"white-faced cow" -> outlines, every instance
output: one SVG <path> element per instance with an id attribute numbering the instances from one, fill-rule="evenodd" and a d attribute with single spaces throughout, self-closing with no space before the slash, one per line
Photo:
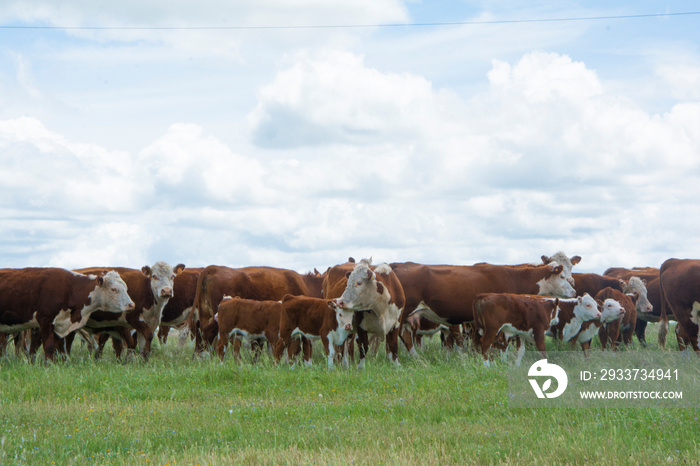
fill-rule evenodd
<path id="1" fill-rule="evenodd" d="M 552 326 L 550 330 L 552 336 L 558 339 L 571 344 L 572 346 L 579 342 L 585 354 L 590 348 L 590 343 L 592 339 L 597 333 L 601 323 L 600 319 L 601 315 L 597 302 L 589 294 L 585 294 L 573 299 L 559 299 L 559 307 L 558 324 Z"/>
<path id="2" fill-rule="evenodd" d="M 646 347 L 645 333 L 646 327 L 649 322 L 659 322 L 658 343 L 661 348 L 665 347 L 668 330 L 668 318 L 673 316 L 662 315 L 663 307 L 661 303 L 661 295 L 659 279 L 659 269 L 651 267 L 635 267 L 630 269 L 619 267 L 606 269 L 604 275 L 614 277 L 628 281 L 628 287 L 623 288 L 623 293 L 629 293 L 635 291 L 640 295 L 637 305 L 637 322 L 635 328 L 635 332 L 641 344 Z M 633 282 L 634 277 L 640 278 L 643 288 L 637 282 Z"/>
<path id="3" fill-rule="evenodd" d="M 187 337 L 195 335 L 186 324 L 191 314 L 196 293 L 198 278 L 203 268 L 188 268 L 176 275 L 173 284 L 173 296 L 169 299 L 162 312 L 158 333 L 158 337 L 161 343 L 165 344 L 171 327 L 183 326 L 180 330 L 180 343 L 183 344 L 187 341 Z"/>
<path id="4" fill-rule="evenodd" d="M 109 335 L 113 336 L 113 345 L 118 358 L 121 352 L 121 339 L 126 339 L 129 348 L 135 348 L 135 342 L 129 333 L 130 328 L 136 331 L 137 338 L 140 354 L 147 360 L 151 350 L 151 344 L 156 330 L 160 322 L 162 310 L 173 295 L 174 278 L 186 268 L 182 263 L 174 268 L 165 262 L 157 262 L 152 266 L 145 266 L 140 270 L 121 267 L 95 267 L 76 270 L 81 273 L 87 273 L 98 274 L 113 270 L 117 271 L 123 278 L 128 287 L 130 296 L 135 302 L 135 309 L 119 317 L 103 312 L 97 312 L 92 315 L 86 326 L 86 330 L 92 333 L 103 333 L 99 339 L 100 346 L 98 353 L 102 350 Z"/>
<path id="5" fill-rule="evenodd" d="M 502 293 L 542 295 L 560 298 L 570 298 L 576 295 L 562 265 L 554 263 L 547 265 L 494 265 L 482 263 L 470 266 L 434 265 L 425 265 L 408 262 L 391 265 L 402 284 L 406 295 L 406 313 L 410 324 L 415 327 L 421 316 L 444 325 L 454 325 L 472 322 L 474 318 L 473 313 L 473 303 L 476 296 L 482 293 Z"/>
<path id="6" fill-rule="evenodd" d="M 58 338 L 64 338 L 85 325 L 93 313 L 100 309 L 113 315 L 134 310 L 134 303 L 127 293 L 127 285 L 117 272 L 109 272 L 100 276 L 88 276 L 57 268 L 27 268 L 23 269 L 0 269 L 0 332 L 9 333 L 39 327 L 46 360 L 53 360 Z"/>
<path id="7" fill-rule="evenodd" d="M 601 343 L 602 349 L 605 350 L 608 343 L 612 346 L 613 350 L 617 347 L 618 340 L 622 340 L 626 346 L 631 343 L 637 318 L 636 300 L 639 298 L 637 294 L 628 295 L 612 288 L 608 287 L 600 291 L 595 297 L 602 310 L 600 319 L 602 323 L 598 333 Z"/>
<path id="8" fill-rule="evenodd" d="M 340 308 L 335 300 L 286 295 L 282 301 L 282 308 L 279 327 L 279 337 L 275 351 L 275 360 L 279 361 L 285 348 L 289 348 L 288 358 L 290 362 L 294 359 L 293 348 L 291 344 L 294 337 L 304 337 L 310 340 L 321 340 L 327 359 L 328 368 L 333 366 L 335 354 L 335 347 L 343 345 L 348 337 L 353 333 L 353 324 L 354 312 Z M 311 361 L 310 354 L 305 356 L 305 364 L 310 365 Z M 346 357 L 343 361 L 344 366 L 349 365 Z"/>
<path id="9" fill-rule="evenodd" d="M 386 355 L 398 365 L 398 340 L 401 316 L 405 303 L 403 288 L 395 274 L 387 264 L 372 266 L 371 260 L 364 259 L 357 263 L 350 261 L 345 264 L 337 265 L 327 271 L 323 289 L 325 298 L 329 299 L 338 298 L 338 304 L 342 309 L 355 311 L 354 326 L 360 354 L 359 367 L 364 367 L 365 359 L 369 346 L 369 333 L 386 339 Z"/>

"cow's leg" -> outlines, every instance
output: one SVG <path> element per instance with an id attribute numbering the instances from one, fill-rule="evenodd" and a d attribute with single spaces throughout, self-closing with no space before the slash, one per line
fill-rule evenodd
<path id="1" fill-rule="evenodd" d="M 251 346 L 251 350 L 253 354 L 253 363 L 257 363 L 258 360 L 261 353 L 263 349 L 264 342 L 262 340 L 256 339 L 252 339 L 250 342 Z"/>
<path id="2" fill-rule="evenodd" d="M 45 356 L 45 360 L 53 362 L 54 360 L 54 356 L 56 343 L 55 338 L 54 327 L 53 323 L 48 325 L 44 325 L 40 327 L 41 337 L 41 343 L 43 344 Z"/>
<path id="3" fill-rule="evenodd" d="M 43 341 L 42 333 L 41 332 L 41 328 L 35 328 L 30 331 L 28 337 L 25 333 L 25 338 L 29 338 L 28 359 L 33 363 L 36 359 L 36 354 L 38 350 L 41 346 Z"/>
<path id="4" fill-rule="evenodd" d="M 415 335 L 415 331 L 411 325 L 407 323 L 401 324 L 400 338 L 408 352 L 412 357 L 420 357 L 416 350 L 417 342 L 417 336 Z"/>
<path id="5" fill-rule="evenodd" d="M 334 364 L 335 350 L 335 345 L 328 339 L 328 335 L 321 335 L 321 340 L 327 359 L 327 367 L 332 369 Z"/>
<path id="6" fill-rule="evenodd" d="M 524 342 L 520 337 L 516 337 L 516 342 L 517 354 L 515 363 L 516 367 L 520 367 L 522 359 L 526 350 Z M 537 340 L 537 334 L 535 337 L 536 346 L 540 349 Z M 546 351 L 540 350 L 541 353 L 544 353 L 544 358 L 546 358 Z M 544 335 L 542 338 L 542 347 L 544 347 Z"/>
<path id="7" fill-rule="evenodd" d="M 545 328 L 534 330 L 534 341 L 536 347 L 540 353 L 542 358 L 547 358 L 547 355 L 545 343 Z M 523 343 L 522 348 L 522 355 L 519 347 L 519 357 L 521 361 L 523 355 L 525 351 L 525 346 Z"/>
<path id="8" fill-rule="evenodd" d="M 487 367 L 491 365 L 490 364 L 489 352 L 496 338 L 497 334 L 497 330 L 489 328 L 490 329 L 478 329 L 483 332 L 478 339 L 482 355 L 484 359 L 484 363 Z"/>
<path id="9" fill-rule="evenodd" d="M 398 358 L 398 343 L 400 330 L 400 326 L 397 326 L 389 332 L 386 336 L 386 347 L 387 357 L 395 363 L 395 365 L 399 366 L 401 365 Z"/>
<path id="10" fill-rule="evenodd" d="M 279 364 L 280 360 L 285 348 L 289 346 L 289 337 L 286 333 L 280 332 L 280 336 L 275 345 L 273 357 L 275 364 Z"/>
<path id="11" fill-rule="evenodd" d="M 238 337 L 233 337 L 232 340 L 233 351 L 234 359 L 239 362 L 241 361 L 240 352 L 242 341 L 242 339 Z M 228 342 L 228 337 L 227 340 Z"/>
<path id="12" fill-rule="evenodd" d="M 159 341 L 163 346 L 167 343 L 167 339 L 169 334 L 170 328 L 169 326 L 159 325 L 158 332 L 157 336 Z"/>
<path id="13" fill-rule="evenodd" d="M 603 351 L 607 349 L 607 345 L 609 340 L 609 333 L 608 329 L 609 325 L 608 323 L 604 324 L 599 328 L 598 335 L 601 343 L 601 347 Z"/>
<path id="14" fill-rule="evenodd" d="M 632 344 L 632 339 L 635 332 L 636 327 L 637 323 L 636 319 L 632 319 L 628 326 L 623 329 L 622 334 L 622 342 L 626 345 Z"/>
<path id="15" fill-rule="evenodd" d="M 358 326 L 357 331 L 356 339 L 358 344 L 359 352 L 359 359 L 358 368 L 363 369 L 365 365 L 365 360 L 368 349 L 369 344 L 367 331 Z"/>
<path id="16" fill-rule="evenodd" d="M 217 348 L 217 354 L 219 357 L 221 361 L 224 361 L 225 349 L 228 343 L 228 339 L 226 335 L 221 335 L 220 333 L 218 340 L 216 348 Z"/>
<path id="17" fill-rule="evenodd" d="M 641 319 L 637 319 L 634 333 L 637 335 L 638 340 L 642 347 L 646 348 L 647 344 L 645 337 L 645 331 L 647 326 L 647 322 Z"/>

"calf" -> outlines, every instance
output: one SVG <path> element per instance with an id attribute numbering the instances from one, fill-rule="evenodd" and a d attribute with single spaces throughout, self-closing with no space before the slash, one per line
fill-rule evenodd
<path id="1" fill-rule="evenodd" d="M 615 267 L 606 270 L 603 274 L 627 280 L 627 286 L 623 286 L 622 292 L 629 294 L 634 287 L 640 296 L 637 302 L 637 322 L 635 328 L 635 332 L 641 345 L 646 347 L 645 330 L 648 322 L 656 322 L 660 323 L 657 337 L 659 346 L 665 348 L 666 337 L 668 330 L 668 316 L 664 312 L 662 316 L 663 308 L 661 304 L 661 294 L 659 276 L 659 269 L 650 267 L 635 267 L 630 269 Z M 632 279 L 641 281 L 636 282 Z"/>
<path id="2" fill-rule="evenodd" d="M 217 336 L 216 329 L 218 329 L 218 335 L 217 354 L 223 361 L 225 349 L 230 339 L 234 339 L 234 357 L 240 360 L 240 339 L 242 338 L 248 341 L 253 349 L 256 361 L 263 343 L 267 341 L 271 348 L 275 348 L 279 339 L 280 321 L 282 306 L 281 301 L 261 301 L 241 298 L 237 297 L 233 298 L 225 297 L 219 305 L 214 321 L 203 330 L 203 337 L 207 343 L 211 345 Z"/>
<path id="3" fill-rule="evenodd" d="M 328 367 L 332 367 L 335 354 L 335 347 L 343 344 L 353 331 L 353 322 L 354 312 L 345 310 L 339 307 L 335 300 L 286 295 L 283 299 L 279 327 L 279 337 L 275 349 L 275 360 L 279 361 L 285 347 L 289 348 L 288 357 L 291 362 L 293 358 L 293 349 L 291 345 L 293 337 L 300 336 L 313 340 L 321 340 L 327 357 Z M 306 365 L 311 365 L 311 355 L 309 354 L 304 357 Z M 344 366 L 349 365 L 346 357 L 343 361 Z"/>
<path id="4" fill-rule="evenodd" d="M 517 340 L 518 356 L 515 364 L 519 366 L 525 350 L 522 339 L 533 342 L 544 358 L 546 358 L 545 333 L 550 327 L 558 323 L 558 299 L 549 299 L 535 296 L 500 293 L 487 293 L 477 295 L 473 304 L 477 338 L 487 367 L 489 363 L 489 350 L 498 337 L 502 336 L 506 347 L 513 338 Z"/>
<path id="5" fill-rule="evenodd" d="M 11 333 L 38 327 L 46 360 L 53 360 L 56 346 L 63 343 L 56 338 L 62 338 L 83 327 L 94 312 L 100 309 L 113 314 L 134 310 L 134 303 L 127 293 L 127 286 L 117 272 L 109 272 L 99 277 L 83 275 L 59 268 L 28 268 L 24 269 L 0 269 L 0 332 Z"/>
<path id="6" fill-rule="evenodd" d="M 551 335 L 555 338 L 559 339 L 572 345 L 572 346 L 579 342 L 585 354 L 590 348 L 590 342 L 597 333 L 601 324 L 600 320 L 601 314 L 596 301 L 588 293 L 573 299 L 559 299 L 559 308 L 558 323 L 550 328 Z"/>
<path id="7" fill-rule="evenodd" d="M 638 295 L 630 296 L 612 288 L 605 288 L 594 297 L 601 306 L 602 311 L 600 320 L 602 324 L 598 333 L 601 343 L 602 349 L 605 350 L 609 342 L 615 351 L 617 343 L 620 336 L 626 345 L 631 343 L 637 318 L 636 300 L 638 299 Z"/>

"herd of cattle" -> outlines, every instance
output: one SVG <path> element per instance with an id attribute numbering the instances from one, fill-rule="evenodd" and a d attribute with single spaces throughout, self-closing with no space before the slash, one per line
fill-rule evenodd
<path id="1" fill-rule="evenodd" d="M 505 352 L 512 341 L 518 347 L 518 363 L 529 341 L 545 356 L 545 334 L 588 350 L 592 339 L 598 334 L 603 349 L 631 343 L 634 333 L 643 346 L 647 322 L 660 322 L 659 345 L 665 346 L 669 318 L 675 320 L 679 350 L 692 348 L 699 356 L 700 294 L 700 260 L 669 259 L 659 268 L 609 268 L 603 275 L 571 272 L 581 258 L 559 252 L 538 264 L 494 265 L 483 263 L 467 266 L 427 265 L 410 262 L 373 265 L 371 260 L 354 261 L 305 274 L 273 267 L 231 268 L 217 265 L 194 269 L 159 262 L 141 269 L 95 267 L 70 271 L 58 268 L 0 269 L 0 356 L 4 356 L 9 341 L 14 341 L 16 353 L 25 352 L 33 357 L 42 345 L 47 360 L 53 360 L 56 353 L 69 354 L 76 334 L 91 344 L 98 357 L 109 338 L 118 358 L 125 346 L 148 358 L 155 335 L 165 342 L 170 327 L 181 327 L 180 335 L 192 336 L 196 353 L 214 349 L 222 359 L 229 341 L 233 343 L 233 353 L 238 356 L 242 338 L 258 353 L 266 342 L 278 362 L 286 349 L 291 362 L 302 352 L 305 363 L 311 363 L 312 341 L 320 339 L 330 367 L 338 357 L 347 366 L 357 343 L 360 368 L 364 365 L 371 335 L 386 341 L 386 355 L 398 365 L 399 341 L 413 357 L 422 338 L 439 332 L 446 346 L 463 345 L 467 337 L 489 365 L 494 348 Z"/>

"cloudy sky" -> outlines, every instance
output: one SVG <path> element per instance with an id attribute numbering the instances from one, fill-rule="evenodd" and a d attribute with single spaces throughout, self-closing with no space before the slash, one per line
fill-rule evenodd
<path id="1" fill-rule="evenodd" d="M 307 271 L 370 255 L 378 261 L 466 264 L 482 261 L 505 264 L 529 262 L 560 250 L 584 257 L 576 270 L 602 273 L 609 266 L 658 266 L 669 257 L 700 257 L 700 13 L 696 1 L 557 1 L 245 0 L 169 1 L 10 0 L 0 3 L 0 267 L 122 265 L 136 267 L 159 260 L 190 265 L 268 265 Z"/>

